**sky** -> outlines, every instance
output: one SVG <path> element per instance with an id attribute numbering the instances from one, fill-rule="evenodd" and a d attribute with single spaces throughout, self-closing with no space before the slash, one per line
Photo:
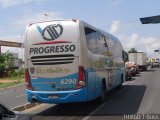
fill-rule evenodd
<path id="1" fill-rule="evenodd" d="M 139 51 L 146 52 L 148 57 L 160 57 L 160 54 L 154 52 L 155 49 L 160 49 L 160 24 L 141 24 L 139 18 L 160 15 L 160 0 L 0 0 L 0 40 L 6 40 L 18 42 L 23 42 L 24 40 L 25 29 L 27 25 L 33 22 L 43 21 L 46 20 L 45 13 L 49 14 L 47 18 L 48 20 L 59 19 L 79 19 L 85 21 L 93 26 L 106 31 L 110 33 L 119 39 L 122 44 L 125 51 L 127 51 L 132 48 L 134 48 Z M 19 53 L 19 57 L 23 59 L 23 49 L 19 48 L 2 47 L 2 52 L 9 50 L 15 53 Z"/>

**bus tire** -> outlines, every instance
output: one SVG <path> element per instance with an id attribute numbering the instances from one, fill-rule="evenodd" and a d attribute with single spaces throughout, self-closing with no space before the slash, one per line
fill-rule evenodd
<path id="1" fill-rule="evenodd" d="M 129 79 L 128 74 L 127 72 L 125 79 L 127 81 Z"/>
<path id="2" fill-rule="evenodd" d="M 106 84 L 105 80 L 103 80 L 101 88 L 101 93 L 99 101 L 100 103 L 104 103 L 106 99 Z"/>
<path id="3" fill-rule="evenodd" d="M 118 85 L 118 89 L 122 89 L 123 87 L 122 83 L 123 85 L 123 73 L 121 76 L 121 82 L 119 86 Z"/>

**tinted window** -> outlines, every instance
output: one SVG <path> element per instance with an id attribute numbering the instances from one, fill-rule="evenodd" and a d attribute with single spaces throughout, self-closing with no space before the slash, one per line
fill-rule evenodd
<path id="1" fill-rule="evenodd" d="M 105 35 L 101 34 L 101 39 L 98 40 L 98 53 L 102 55 L 108 56 L 109 55 L 109 51 L 107 41 Z"/>
<path id="2" fill-rule="evenodd" d="M 96 54 L 99 54 L 107 56 L 109 55 L 109 50 L 106 36 L 102 34 L 101 33 L 101 32 L 93 30 L 93 29 L 86 27 L 85 28 L 85 32 L 86 38 L 88 49 L 92 52 Z"/>
<path id="3" fill-rule="evenodd" d="M 97 53 L 97 43 L 98 39 L 97 35 L 97 31 L 94 30 L 90 28 L 86 27 L 85 28 L 85 32 L 87 44 L 89 50 L 94 53 Z"/>

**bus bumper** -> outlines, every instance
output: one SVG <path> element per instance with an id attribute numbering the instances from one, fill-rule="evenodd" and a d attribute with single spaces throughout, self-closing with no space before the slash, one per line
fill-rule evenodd
<path id="1" fill-rule="evenodd" d="M 26 89 L 26 93 L 28 101 L 31 102 L 49 103 L 54 103 L 56 104 L 63 103 L 79 102 L 83 102 L 87 101 L 87 92 L 86 87 L 78 90 L 66 91 L 49 92 L 51 91 L 33 91 Z"/>

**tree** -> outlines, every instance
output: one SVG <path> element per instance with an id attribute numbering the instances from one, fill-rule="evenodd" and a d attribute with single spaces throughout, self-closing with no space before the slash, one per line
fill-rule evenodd
<path id="1" fill-rule="evenodd" d="M 138 51 L 134 48 L 132 48 L 127 52 L 130 53 L 136 53 Z"/>
<path id="2" fill-rule="evenodd" d="M 7 51 L 5 54 L 5 64 L 7 69 L 10 70 L 13 68 L 14 61 L 13 54 L 11 52 Z"/>
<path id="3" fill-rule="evenodd" d="M 5 54 L 3 53 L 1 54 L 0 55 L 0 77 L 2 77 L 4 75 L 5 71 Z"/>
<path id="4" fill-rule="evenodd" d="M 0 77 L 2 77 L 6 76 L 7 72 L 11 70 L 13 67 L 14 61 L 13 54 L 11 52 L 7 51 L 6 53 L 1 53 L 0 56 Z"/>

